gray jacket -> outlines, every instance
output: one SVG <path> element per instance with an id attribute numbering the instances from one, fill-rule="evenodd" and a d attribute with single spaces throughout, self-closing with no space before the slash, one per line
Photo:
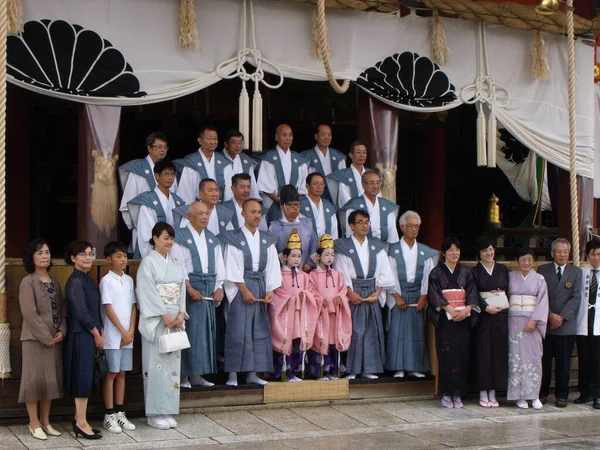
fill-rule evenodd
<path id="1" fill-rule="evenodd" d="M 582 273 L 581 269 L 570 264 L 565 265 L 560 283 L 557 278 L 555 264 L 553 263 L 543 265 L 538 268 L 538 273 L 544 276 L 548 288 L 549 306 L 550 313 L 558 314 L 564 318 L 563 324 L 559 328 L 552 330 L 548 327 L 547 333 L 549 334 L 565 336 L 570 335 L 576 335 L 577 327 L 577 317 L 580 305 L 582 284 Z"/>

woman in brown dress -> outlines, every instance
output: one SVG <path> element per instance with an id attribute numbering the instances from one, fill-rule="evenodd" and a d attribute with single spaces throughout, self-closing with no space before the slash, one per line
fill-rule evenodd
<path id="1" fill-rule="evenodd" d="M 46 440 L 48 435 L 57 436 L 61 434 L 50 425 L 49 418 L 51 401 L 63 395 L 62 342 L 66 333 L 66 303 L 62 297 L 59 283 L 48 275 L 51 257 L 48 243 L 42 239 L 35 239 L 28 244 L 23 259 L 25 269 L 29 274 L 20 283 L 19 301 L 23 320 L 21 336 L 22 346 L 22 372 L 19 397 L 19 403 L 25 403 L 29 417 L 29 431 L 34 438 Z M 38 419 L 38 401 L 40 406 L 40 416 Z"/>

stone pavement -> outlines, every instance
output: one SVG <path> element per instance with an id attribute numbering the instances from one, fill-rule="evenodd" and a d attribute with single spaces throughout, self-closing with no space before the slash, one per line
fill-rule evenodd
<path id="1" fill-rule="evenodd" d="M 375 402 L 358 400 L 323 403 L 243 407 L 188 411 L 176 417 L 179 427 L 165 431 L 149 428 L 143 418 L 133 418 L 138 430 L 119 434 L 104 433 L 104 438 L 98 441 L 88 441 L 75 438 L 67 421 L 53 425 L 64 434 L 41 442 L 29 436 L 26 425 L 0 426 L 0 449 L 72 449 L 76 448 L 101 449 L 143 449 L 170 448 L 222 450 L 227 449 L 249 449 L 272 450 L 309 449 L 434 449 L 460 448 L 479 449 L 544 449 L 551 450 L 600 448 L 600 411 L 593 410 L 590 405 L 570 405 L 565 409 L 559 409 L 550 404 L 553 397 L 541 411 L 519 409 L 505 401 L 499 409 L 483 409 L 473 399 L 467 400 L 463 410 L 442 409 L 439 400 L 427 399 L 407 401 L 385 400 Z M 91 421 L 94 426 L 101 428 L 97 421 Z"/>

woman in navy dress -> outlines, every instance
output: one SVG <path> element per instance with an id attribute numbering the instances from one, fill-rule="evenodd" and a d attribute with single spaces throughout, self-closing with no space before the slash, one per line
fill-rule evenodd
<path id="1" fill-rule="evenodd" d="M 91 395 L 94 382 L 95 351 L 103 348 L 102 324 L 100 312 L 100 297 L 99 292 L 94 282 L 88 273 L 93 263 L 93 245 L 86 241 L 78 240 L 69 244 L 65 256 L 65 261 L 75 267 L 66 284 L 65 291 L 67 302 L 67 328 L 69 332 L 66 338 L 65 361 L 65 395 L 75 399 L 75 422 L 73 429 L 76 435 L 80 434 L 86 439 L 100 439 L 102 435 L 95 432 L 87 422 L 86 413 L 88 400 Z"/>

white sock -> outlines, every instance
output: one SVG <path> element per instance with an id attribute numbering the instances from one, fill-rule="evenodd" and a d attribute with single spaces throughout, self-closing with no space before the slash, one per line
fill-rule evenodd
<path id="1" fill-rule="evenodd" d="M 480 391 L 480 400 L 487 402 L 491 399 L 488 398 L 488 392 L 484 390 Z"/>
<path id="2" fill-rule="evenodd" d="M 232 372 L 230 373 L 229 374 L 228 380 L 226 383 L 227 385 L 232 386 L 238 386 L 237 374 L 236 372 Z"/>
<path id="3" fill-rule="evenodd" d="M 490 390 L 489 393 L 489 401 L 494 402 L 496 402 L 497 401 L 495 395 L 495 390 Z"/>
<path id="4" fill-rule="evenodd" d="M 193 376 L 195 377 L 190 377 L 190 381 L 191 385 L 197 385 L 205 387 L 214 386 L 214 383 L 209 382 L 206 380 L 201 376 Z"/>
<path id="5" fill-rule="evenodd" d="M 355 373 L 351 373 L 346 376 L 346 379 L 353 380 L 355 379 L 357 374 Z"/>
<path id="6" fill-rule="evenodd" d="M 256 372 L 249 372 L 246 379 L 247 383 L 252 384 L 264 385 L 268 384 L 268 382 L 264 380 L 259 378 L 256 374 Z"/>

